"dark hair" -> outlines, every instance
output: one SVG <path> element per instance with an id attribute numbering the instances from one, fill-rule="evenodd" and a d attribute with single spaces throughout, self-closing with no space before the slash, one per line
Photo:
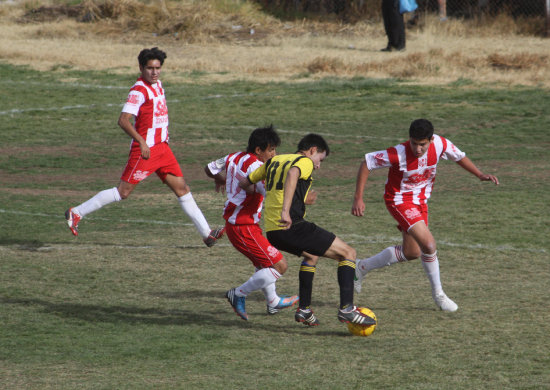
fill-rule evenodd
<path id="1" fill-rule="evenodd" d="M 302 151 L 306 151 L 313 147 L 317 147 L 319 152 L 326 152 L 327 157 L 330 152 L 329 146 L 322 136 L 316 134 L 310 133 L 301 139 L 298 145 L 298 152 Z"/>
<path id="2" fill-rule="evenodd" d="M 409 137 L 416 140 L 421 140 L 426 139 L 430 140 L 433 136 L 434 132 L 434 128 L 432 124 L 429 120 L 425 119 L 417 119 L 412 122 L 409 129 Z"/>
<path id="3" fill-rule="evenodd" d="M 158 48 L 159 47 L 154 47 L 150 49 L 144 49 L 139 53 L 138 58 L 139 65 L 144 68 L 150 60 L 159 60 L 161 64 L 161 66 L 163 65 L 164 61 L 167 57 L 166 53 Z"/>
<path id="4" fill-rule="evenodd" d="M 270 146 L 277 147 L 280 145 L 281 141 L 272 124 L 271 126 L 256 129 L 251 133 L 248 142 L 247 153 L 254 153 L 258 146 L 263 152 Z"/>

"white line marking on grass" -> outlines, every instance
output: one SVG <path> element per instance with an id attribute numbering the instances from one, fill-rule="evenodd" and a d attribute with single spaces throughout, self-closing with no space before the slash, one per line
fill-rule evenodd
<path id="1" fill-rule="evenodd" d="M 443 240 L 439 240 L 437 245 L 470 249 L 474 249 L 492 250 L 502 252 L 520 252 L 543 253 L 547 253 L 547 250 L 543 248 L 517 248 L 510 245 L 490 245 L 478 243 L 469 244 L 455 243 Z M 395 236 L 364 236 L 356 234 L 341 235 L 349 244 L 378 244 L 397 243 L 401 242 L 401 237 Z M 141 224 L 145 223 L 159 225 L 190 226 L 195 226 L 191 223 L 138 219 L 118 219 L 95 217 L 85 219 L 90 220 L 117 222 L 134 223 Z M 0 209 L 0 213 L 37 217 L 58 218 L 61 220 L 62 216 L 55 214 L 36 213 L 13 210 Z M 156 246 L 137 246 L 113 245 L 112 247 L 141 249 L 156 248 Z M 172 246 L 175 248 L 194 248 L 203 246 Z M 224 246 L 231 246 L 226 244 L 221 244 Z"/>
<path id="2" fill-rule="evenodd" d="M 87 217 L 86 220 L 108 221 L 113 222 L 137 223 L 142 224 L 144 223 L 162 225 L 190 226 L 195 226 L 191 223 L 176 222 L 168 221 L 160 221 L 140 219 L 119 219 L 113 220 L 112 218 L 92 217 Z M 35 213 L 20 211 L 0 209 L 0 213 L 19 215 L 23 215 L 37 217 L 60 218 L 60 215 L 49 214 L 39 213 Z"/>
<path id="3" fill-rule="evenodd" d="M 517 248 L 510 245 L 500 245 L 496 246 L 478 243 L 471 244 L 455 243 L 443 240 L 438 240 L 437 242 L 438 246 L 447 246 L 461 248 L 472 249 L 495 250 L 493 251 L 506 252 L 511 251 L 518 252 L 547 253 L 547 250 L 543 248 Z M 365 244 L 388 243 L 398 244 L 402 241 L 402 237 L 394 236 L 395 237 L 387 236 L 363 236 L 355 234 L 351 234 L 349 235 L 342 235 L 343 238 L 349 237 L 350 239 L 346 241 L 351 244 Z"/>

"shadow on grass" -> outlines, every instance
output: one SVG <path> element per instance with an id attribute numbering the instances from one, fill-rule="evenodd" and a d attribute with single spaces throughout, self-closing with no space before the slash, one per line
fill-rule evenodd
<path id="1" fill-rule="evenodd" d="M 292 309 L 289 313 L 284 313 L 288 318 L 288 322 L 280 323 L 275 322 L 267 324 L 260 321 L 243 321 L 236 317 L 228 305 L 227 312 L 222 313 L 218 310 L 172 310 L 164 310 L 160 308 L 144 308 L 133 306 L 110 306 L 74 303 L 69 302 L 63 303 L 56 303 L 34 298 L 11 298 L 1 297 L 0 304 L 6 304 L 28 306 L 40 306 L 44 312 L 66 318 L 73 318 L 92 323 L 122 323 L 138 325 L 144 324 L 165 326 L 170 325 L 184 326 L 193 325 L 242 328 L 243 330 L 252 329 L 276 333 L 282 332 L 308 336 L 350 336 L 347 330 L 339 331 L 332 331 L 318 327 L 307 327 L 294 321 Z M 220 295 L 218 291 L 215 295 Z M 284 315 L 281 313 L 276 316 Z"/>
<path id="2" fill-rule="evenodd" d="M 36 240 L 26 240 L 18 239 L 4 238 L 0 237 L 0 246 L 17 246 L 17 249 L 31 251 L 35 251 L 42 247 L 44 244 L 43 242 Z"/>

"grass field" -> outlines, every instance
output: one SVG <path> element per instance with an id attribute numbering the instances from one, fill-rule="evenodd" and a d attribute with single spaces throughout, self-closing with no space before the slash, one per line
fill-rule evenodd
<path id="1" fill-rule="evenodd" d="M 542 389 L 550 385 L 549 245 L 548 240 L 550 96 L 547 89 L 480 84 L 466 79 L 440 86 L 415 86 L 393 79 L 327 79 L 299 83 L 165 83 L 170 114 L 172 146 L 200 207 L 212 225 L 220 224 L 224 197 L 214 192 L 202 169 L 207 162 L 244 147 L 251 129 L 273 122 L 283 139 L 279 153 L 294 152 L 297 141 L 309 131 L 324 134 L 333 151 L 315 178 L 318 202 L 307 210 L 309 219 L 334 232 L 356 248 L 362 258 L 399 242 L 399 235 L 381 200 L 385 172 L 372 173 L 366 194 L 367 215 L 361 219 L 350 216 L 356 171 L 364 153 L 405 141 L 410 121 L 423 116 L 433 121 L 439 133 L 457 144 L 482 170 L 499 176 L 501 186 L 480 182 L 451 162 L 442 162 L 430 208 L 430 224 L 438 242 L 443 284 L 448 295 L 459 304 L 458 312 L 450 314 L 435 310 L 428 283 L 418 260 L 369 273 L 355 303 L 372 308 L 380 321 L 376 332 L 368 338 L 352 337 L 336 318 L 338 299 L 335 262 L 325 259 L 317 268 L 312 304 L 322 324 L 312 330 L 294 322 L 291 310 L 267 317 L 262 294 L 252 294 L 247 303 L 250 321 L 239 320 L 223 297 L 226 290 L 245 281 L 252 271 L 251 264 L 224 240 L 208 250 L 167 189 L 153 176 L 140 185 L 128 200 L 96 212 L 81 222 L 79 238 L 71 237 L 63 216 L 65 209 L 87 199 L 99 191 L 116 185 L 126 159 L 129 140 L 115 124 L 133 77 L 104 72 L 36 71 L 0 63 L 0 136 L 0 387 L 8 389 Z M 299 259 L 288 255 L 289 271 L 277 284 L 280 294 L 297 293 Z M 178 76 L 193 80 L 193 73 Z"/>

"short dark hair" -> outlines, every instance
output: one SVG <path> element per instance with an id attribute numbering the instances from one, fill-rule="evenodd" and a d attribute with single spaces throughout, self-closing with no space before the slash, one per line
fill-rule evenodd
<path id="1" fill-rule="evenodd" d="M 250 135 L 248 142 L 247 153 L 254 153 L 258 146 L 263 152 L 270 146 L 277 147 L 280 145 L 281 141 L 279 136 L 272 125 L 269 126 L 255 129 Z"/>
<path id="2" fill-rule="evenodd" d="M 158 48 L 159 47 L 154 47 L 150 49 L 144 49 L 139 53 L 138 58 L 139 65 L 144 68 L 150 60 L 159 60 L 161 64 L 161 66 L 163 65 L 164 61 L 167 57 L 166 53 Z"/>
<path id="3" fill-rule="evenodd" d="M 306 151 L 313 147 L 317 147 L 319 152 L 326 152 L 327 157 L 330 152 L 329 146 L 322 136 L 317 134 L 311 133 L 303 137 L 300 141 L 298 145 L 298 152 L 302 151 Z"/>
<path id="4" fill-rule="evenodd" d="M 429 120 L 425 119 L 415 119 L 411 124 L 409 130 L 409 137 L 416 140 L 421 140 L 426 139 L 430 140 L 433 136 L 434 132 L 434 128 L 432 124 Z"/>

